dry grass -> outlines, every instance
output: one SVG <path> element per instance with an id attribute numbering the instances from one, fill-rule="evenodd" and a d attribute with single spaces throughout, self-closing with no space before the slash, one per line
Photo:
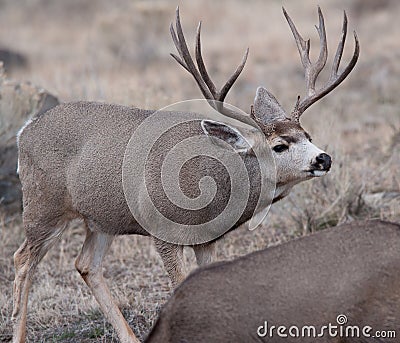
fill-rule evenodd
<path id="1" fill-rule="evenodd" d="M 218 259 L 228 259 L 332 225 L 358 218 L 381 218 L 400 222 L 400 98 L 400 65 L 400 25 L 387 25 L 397 21 L 400 5 L 397 1 L 361 1 L 327 0 L 322 3 L 327 22 L 329 49 L 333 52 L 339 32 L 343 7 L 347 9 L 351 29 L 356 28 L 361 42 L 361 56 L 357 68 L 339 89 L 308 111 L 302 122 L 316 142 L 335 157 L 332 172 L 326 177 L 299 185 L 288 198 L 273 206 L 264 228 L 250 232 L 243 229 L 236 230 L 219 243 Z M 0 19 L 1 45 L 20 52 L 29 58 L 29 67 L 13 71 L 11 77 L 18 80 L 29 80 L 46 88 L 66 101 L 81 99 L 101 100 L 147 108 L 161 108 L 173 102 L 200 96 L 193 82 L 167 55 L 173 48 L 167 28 L 173 17 L 176 3 L 171 1 L 80 1 L 10 0 L 0 2 Z M 258 85 L 264 85 L 275 94 L 286 108 L 291 108 L 297 95 L 303 88 L 303 77 L 294 44 L 282 15 L 280 1 L 195 1 L 181 3 L 181 11 L 188 38 L 192 42 L 197 20 L 203 19 L 203 41 L 205 57 L 218 84 L 223 81 L 239 61 L 245 48 L 250 45 L 250 57 L 244 73 L 228 99 L 233 104 L 247 110 Z M 116 342 L 114 332 L 105 322 L 94 300 L 72 264 L 83 242 L 82 228 L 77 222 L 40 264 L 30 298 L 28 327 L 30 342 Z M 159 307 L 169 296 L 169 284 L 161 262 L 147 237 L 121 237 L 116 239 L 105 265 L 105 274 L 112 291 L 138 336 L 143 337 L 150 328 Z M 23 231 L 18 217 L 15 221 L 0 223 L 0 341 L 8 341 L 11 336 L 10 318 L 13 273 L 12 254 L 23 241 Z M 293 16 L 304 36 L 311 35 L 313 48 L 317 43 L 313 26 L 316 22 L 316 1 L 285 1 L 284 5 Z M 348 41 L 348 51 L 352 50 L 352 42 Z M 192 262 L 193 256 L 189 254 L 187 259 Z"/>

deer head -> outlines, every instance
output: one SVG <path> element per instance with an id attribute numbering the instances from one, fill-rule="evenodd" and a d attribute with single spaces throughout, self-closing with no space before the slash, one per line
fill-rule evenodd
<path id="1" fill-rule="evenodd" d="M 352 59 L 343 71 L 339 72 L 339 67 L 344 47 L 347 30 L 347 18 L 345 12 L 341 36 L 334 59 L 331 73 L 328 82 L 320 88 L 316 90 L 316 79 L 326 64 L 327 56 L 327 43 L 323 14 L 318 6 L 319 25 L 316 27 L 320 38 L 320 53 L 316 62 L 312 63 L 309 56 L 310 46 L 310 40 L 305 41 L 298 32 L 292 20 L 283 8 L 283 12 L 294 36 L 305 72 L 305 76 L 307 95 L 302 101 L 298 96 L 294 110 L 288 115 L 278 101 L 265 87 L 258 87 L 253 105 L 249 116 L 238 113 L 225 107 L 224 102 L 226 96 L 244 68 L 249 50 L 247 49 L 240 64 L 219 92 L 209 75 L 201 54 L 201 42 L 200 38 L 201 26 L 201 21 L 197 29 L 195 49 L 196 66 L 191 56 L 185 40 L 180 20 L 179 7 L 176 12 L 176 33 L 172 23 L 170 29 L 173 41 L 179 55 L 170 54 L 180 65 L 192 75 L 205 98 L 213 108 L 225 115 L 257 128 L 262 131 L 273 153 L 277 170 L 277 188 L 274 201 L 278 200 L 287 195 L 292 187 L 299 182 L 324 175 L 331 169 L 331 157 L 312 143 L 311 137 L 302 127 L 299 120 L 306 109 L 337 87 L 348 75 L 354 67 L 359 57 L 359 42 L 354 31 L 355 47 Z M 205 120 L 202 125 L 205 134 L 215 136 L 233 145 L 241 145 L 243 138 L 240 131 L 227 124 L 217 122 L 209 123 Z M 241 153 L 248 153 L 247 149 L 241 149 Z M 248 139 L 252 132 L 246 132 Z"/>

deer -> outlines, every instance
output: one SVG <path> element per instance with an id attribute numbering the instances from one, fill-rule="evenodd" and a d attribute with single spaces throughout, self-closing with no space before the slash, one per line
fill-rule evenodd
<path id="1" fill-rule="evenodd" d="M 29 290 L 38 264 L 50 248 L 58 241 L 72 219 L 82 219 L 86 229 L 86 237 L 81 251 L 75 262 L 75 267 L 91 290 L 107 320 L 111 323 L 121 342 L 135 342 L 139 341 L 127 323 L 112 296 L 103 278 L 102 269 L 104 257 L 116 235 L 132 234 L 150 236 L 149 232 L 139 224 L 128 207 L 121 180 L 124 152 L 131 136 L 146 119 L 153 115 L 155 111 L 103 103 L 81 101 L 61 104 L 35 117 L 21 129 L 18 135 L 18 170 L 23 189 L 23 223 L 26 239 L 14 254 L 15 277 L 13 288 L 13 342 L 24 342 L 26 337 L 27 307 Z M 177 62 L 192 75 L 207 102 L 226 117 L 246 124 L 254 128 L 245 132 L 239 127 L 223 122 L 204 119 L 196 121 L 190 132 L 182 130 L 175 134 L 175 139 L 188 133 L 224 142 L 227 150 L 239 155 L 248 168 L 251 189 L 247 206 L 230 229 L 235 229 L 252 218 L 257 199 L 260 181 L 252 146 L 247 142 L 259 143 L 258 137 L 252 141 L 250 135 L 262 132 L 262 139 L 272 151 L 276 166 L 276 188 L 273 198 L 273 202 L 283 199 L 297 183 L 327 174 L 331 166 L 331 157 L 311 142 L 311 137 L 300 125 L 300 117 L 306 109 L 337 87 L 349 74 L 356 64 L 359 54 L 359 43 L 355 33 L 355 47 L 353 55 L 347 66 L 339 73 L 339 66 L 343 52 L 347 29 L 347 19 L 345 14 L 341 36 L 329 80 L 320 88 L 316 88 L 316 79 L 327 61 L 327 43 L 322 11 L 318 9 L 319 20 L 320 54 L 317 62 L 311 63 L 309 56 L 310 42 L 302 39 L 289 16 L 284 12 L 293 34 L 304 66 L 307 94 L 302 101 L 299 96 L 292 114 L 287 114 L 274 96 L 262 86 L 257 89 L 253 107 L 250 114 L 243 114 L 227 108 L 224 102 L 226 96 L 244 68 L 248 54 L 247 50 L 239 66 L 219 91 L 211 80 L 202 57 L 200 39 L 201 23 L 197 30 L 195 52 L 197 67 L 192 58 L 186 43 L 177 7 L 175 25 L 171 24 L 170 30 L 178 55 L 171 54 Z M 160 255 L 173 286 L 177 286 L 185 277 L 182 256 L 184 244 L 172 243 L 153 236 L 155 247 Z M 189 166 L 180 182 L 187 196 L 195 197 L 197 189 L 191 181 L 201 179 L 203 170 L 210 170 L 208 159 L 199 159 L 199 165 Z M 198 265 L 209 264 L 214 258 L 215 242 L 219 238 L 200 244 L 192 244 Z M 223 171 L 219 168 L 213 175 L 222 192 L 209 213 L 203 211 L 201 217 L 210 217 L 212 211 L 228 198 L 230 190 L 224 179 L 217 180 Z M 183 216 L 185 220 L 203 219 L 193 211 Z M 183 219 L 172 210 L 172 221 L 178 222 Z M 165 120 L 175 116 L 175 112 L 165 111 Z M 151 186 L 160 187 L 160 179 L 155 179 Z M 164 210 L 170 210 L 164 203 Z M 142 201 L 139 194 L 137 201 Z"/>
<path id="2" fill-rule="evenodd" d="M 330 228 L 240 257 L 232 261 L 223 261 L 199 268 L 190 274 L 162 308 L 160 315 L 147 338 L 146 343 L 206 342 L 210 343 L 261 342 L 394 342 L 399 331 L 400 305 L 400 277 L 398 272 L 400 264 L 400 224 L 378 220 L 351 222 Z M 296 336 L 296 328 L 301 333 L 304 327 L 308 336 Z M 388 333 L 379 337 L 374 333 L 384 331 Z M 332 331 L 336 336 L 329 335 L 329 323 Z M 353 329 L 358 334 L 352 337 Z"/>

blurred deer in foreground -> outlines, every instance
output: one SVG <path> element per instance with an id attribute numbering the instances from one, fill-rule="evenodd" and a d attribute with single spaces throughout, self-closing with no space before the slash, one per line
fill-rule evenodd
<path id="1" fill-rule="evenodd" d="M 35 118 L 19 132 L 19 173 L 23 188 L 23 222 L 27 238 L 14 255 L 15 267 L 14 295 L 14 342 L 23 342 L 25 338 L 28 296 L 30 285 L 38 263 L 60 237 L 69 221 L 75 218 L 82 218 L 86 226 L 86 238 L 81 252 L 76 261 L 76 267 L 91 290 L 105 315 L 116 331 L 121 342 L 138 342 L 122 315 L 103 279 L 102 270 L 103 259 L 116 235 L 129 234 L 150 235 L 133 216 L 127 205 L 121 180 L 123 158 L 128 141 L 139 125 L 156 111 L 92 102 L 76 102 L 60 105 Z M 322 88 L 316 89 L 316 80 L 327 59 L 327 46 L 323 15 L 318 8 L 319 19 L 320 53 L 317 62 L 311 63 L 309 57 L 310 42 L 302 39 L 288 15 L 284 12 L 295 38 L 305 71 L 307 94 L 303 101 L 299 98 L 291 115 L 286 113 L 272 94 L 262 87 L 258 88 L 250 117 L 227 109 L 223 103 L 228 92 L 243 69 L 247 58 L 247 51 L 242 62 L 220 91 L 216 89 L 204 64 L 201 53 L 199 24 L 196 40 L 196 66 L 188 50 L 180 22 L 178 9 L 176 15 L 176 32 L 171 24 L 171 34 L 179 55 L 174 57 L 195 79 L 201 91 L 211 106 L 227 116 L 245 123 L 254 128 L 244 134 L 240 129 L 224 123 L 210 120 L 200 120 L 191 132 L 181 131 L 172 140 L 191 134 L 215 137 L 223 141 L 243 159 L 249 172 L 250 192 L 247 205 L 232 230 L 251 218 L 258 200 L 260 177 L 255 167 L 257 163 L 251 146 L 246 143 L 252 134 L 261 132 L 272 150 L 276 165 L 276 189 L 273 201 L 278 201 L 287 195 L 295 184 L 327 173 L 331 166 L 331 157 L 311 143 L 310 135 L 300 126 L 299 119 L 305 110 L 340 84 L 354 68 L 359 55 L 359 43 L 355 35 L 355 49 L 352 59 L 343 71 L 338 71 L 347 32 L 347 20 L 345 15 L 340 41 L 336 53 L 330 78 Z M 154 236 L 155 243 L 174 286 L 184 279 L 181 254 L 184 245 L 168 243 Z M 213 175 L 215 183 L 220 186 L 217 201 L 208 213 L 192 211 L 181 216 L 172 211 L 172 221 L 207 219 L 229 198 L 230 190 L 224 179 L 219 176 L 225 174 L 218 167 Z M 180 179 L 182 188 L 188 197 L 197 197 L 192 181 L 204 178 L 203 172 L 211 169 L 207 159 L 197 159 L 198 164 L 190 167 L 184 172 L 187 178 Z M 212 260 L 213 242 L 193 246 L 198 264 L 203 265 Z M 161 181 L 157 179 L 151 185 L 162 189 Z M 175 112 L 165 112 L 165 118 L 174 117 Z M 154 148 L 160 149 L 172 142 L 168 141 Z"/>
<path id="2" fill-rule="evenodd" d="M 145 343 L 202 342 L 206 343 L 269 342 L 399 342 L 395 335 L 400 335 L 400 224 L 375 220 L 348 224 L 328 229 L 277 246 L 264 249 L 228 262 L 221 262 L 196 270 L 179 286 L 162 310 L 158 319 Z M 338 334 L 340 324 L 344 326 L 342 332 L 348 332 L 349 337 L 329 336 L 328 324 L 335 326 Z M 289 329 L 294 326 L 308 335 L 296 337 L 296 329 Z M 388 331 L 380 336 L 375 336 L 375 331 Z M 359 336 L 351 336 L 352 332 L 359 332 Z"/>

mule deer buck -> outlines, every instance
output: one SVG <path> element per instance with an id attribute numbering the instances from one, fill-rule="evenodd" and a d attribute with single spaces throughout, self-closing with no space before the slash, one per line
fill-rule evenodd
<path id="1" fill-rule="evenodd" d="M 103 279 L 102 272 L 103 258 L 116 235 L 129 234 L 150 235 L 139 223 L 128 208 L 121 181 L 122 167 L 125 149 L 132 134 L 155 111 L 91 102 L 76 102 L 60 105 L 35 118 L 19 132 L 19 173 L 23 188 L 23 223 L 27 238 L 14 255 L 15 267 L 14 296 L 14 342 L 25 341 L 28 294 L 34 272 L 40 260 L 59 238 L 71 219 L 82 218 L 86 226 L 86 239 L 75 266 L 94 295 L 106 317 L 115 329 L 121 342 L 138 342 L 122 315 Z M 300 126 L 299 118 L 307 108 L 339 85 L 353 69 L 359 56 L 359 43 L 355 35 L 355 49 L 352 59 L 343 71 L 338 72 L 346 35 L 347 22 L 344 18 L 342 35 L 336 54 L 330 79 L 321 89 L 315 89 L 315 82 L 327 59 L 327 47 L 323 16 L 319 9 L 319 32 L 321 43 L 320 55 L 316 63 L 311 63 L 309 57 L 309 42 L 304 41 L 298 33 L 289 17 L 285 14 L 296 40 L 304 67 L 308 94 L 303 101 L 298 100 L 291 115 L 287 115 L 273 95 L 263 88 L 258 88 L 254 104 L 254 109 L 249 116 L 230 111 L 223 104 L 225 97 L 243 69 L 247 58 L 247 51 L 239 67 L 218 92 L 206 69 L 201 54 L 199 25 L 196 42 L 196 67 L 187 48 L 177 8 L 176 19 L 176 32 L 171 24 L 171 34 L 179 55 L 174 57 L 195 79 L 201 91 L 211 106 L 225 114 L 263 131 L 263 138 L 271 146 L 276 163 L 277 182 L 274 202 L 286 196 L 295 184 L 327 173 L 331 165 L 331 157 L 311 143 L 310 135 Z M 230 229 L 234 229 L 251 218 L 257 202 L 259 175 L 254 170 L 254 156 L 241 130 L 225 123 L 201 119 L 188 131 L 181 130 L 169 140 L 155 147 L 159 149 L 186 135 L 204 135 L 218 138 L 225 142 L 243 158 L 249 171 L 249 181 L 252 186 L 247 206 L 240 218 Z M 174 286 L 184 279 L 181 256 L 183 245 L 169 243 L 154 237 L 155 244 Z M 217 168 L 213 176 L 221 192 L 209 213 L 186 212 L 181 216 L 171 209 L 173 221 L 207 219 L 215 209 L 224 205 L 230 191 L 224 179 L 218 179 L 224 170 Z M 201 180 L 204 170 L 210 170 L 207 159 L 199 159 L 197 165 L 189 166 L 180 182 L 188 197 L 195 197 L 199 188 L 193 187 L 193 180 Z M 211 242 L 193 246 L 198 264 L 202 265 L 211 261 L 213 246 Z M 150 186 L 162 189 L 161 180 L 156 179 Z M 175 116 L 175 112 L 165 112 L 165 119 Z M 157 194 L 157 200 L 162 198 L 160 189 Z M 163 209 L 170 210 L 163 202 Z M 142 200 L 138 194 L 138 204 Z"/>
<path id="2" fill-rule="evenodd" d="M 400 248 L 400 225 L 376 220 L 347 224 L 325 230 L 244 256 L 229 262 L 221 262 L 196 270 L 179 286 L 162 310 L 158 319 L 145 343 L 205 342 L 209 343 L 260 342 L 398 342 L 392 330 L 400 331 Z M 304 326 L 311 336 L 296 336 L 296 329 L 288 330 L 294 326 L 302 332 Z M 328 333 L 328 324 L 336 325 L 336 338 Z M 389 330 L 387 336 L 373 337 L 376 330 Z M 347 324 L 350 328 L 346 337 L 346 326 L 340 331 L 337 324 Z M 350 335 L 354 328 L 359 327 L 359 337 Z"/>

